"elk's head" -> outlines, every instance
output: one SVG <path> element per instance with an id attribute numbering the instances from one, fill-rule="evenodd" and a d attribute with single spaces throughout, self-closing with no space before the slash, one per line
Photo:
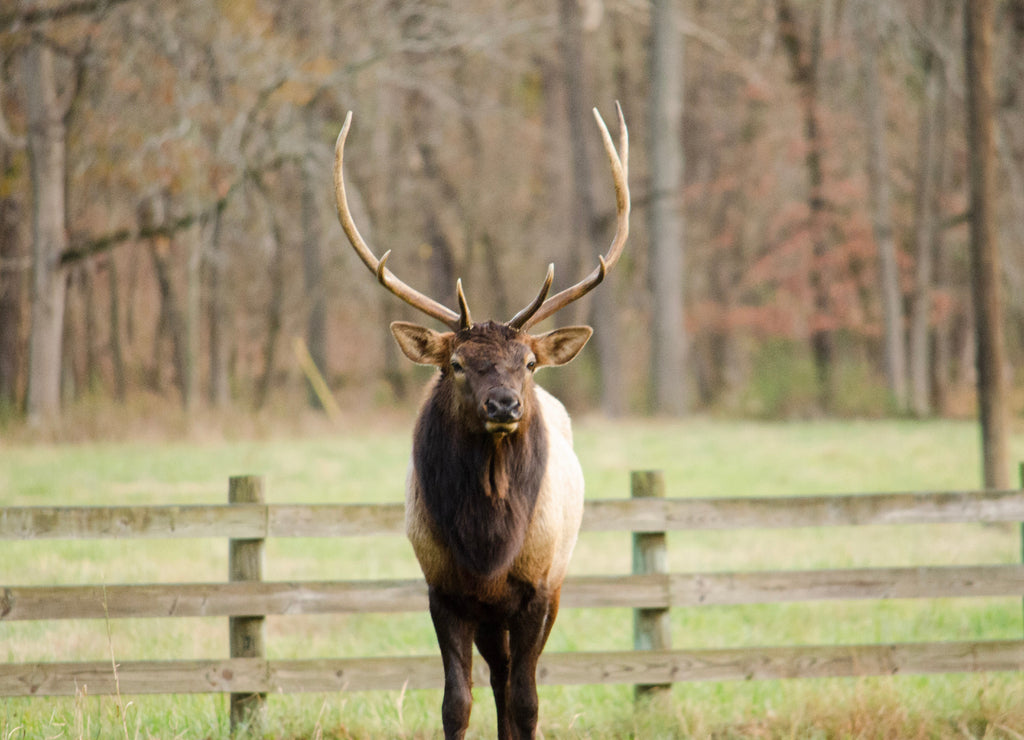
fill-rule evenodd
<path id="1" fill-rule="evenodd" d="M 593 330 L 587 326 L 566 327 L 535 336 L 503 324 L 485 322 L 457 332 L 440 332 L 408 322 L 393 322 L 391 330 L 404 354 L 414 362 L 440 367 L 441 382 L 448 384 L 455 412 L 476 431 L 500 435 L 515 433 L 522 422 L 528 421 L 532 410 L 532 374 L 538 367 L 564 364 L 574 358 L 591 336 Z"/>
<path id="2" fill-rule="evenodd" d="M 405 284 L 385 267 L 391 250 L 376 258 L 357 230 L 348 206 L 343 175 L 344 147 L 353 116 L 349 111 L 337 140 L 334 173 L 338 219 L 357 254 L 385 288 L 419 310 L 447 325 L 450 331 L 440 332 L 408 322 L 393 322 L 390 328 L 404 354 L 415 362 L 439 367 L 443 383 L 448 383 L 463 418 L 473 419 L 479 430 L 500 436 L 515 432 L 531 412 L 533 370 L 541 366 L 563 364 L 575 357 L 592 335 L 590 326 L 565 327 L 540 335 L 529 334 L 529 328 L 589 292 L 601 282 L 622 253 L 628 235 L 630 203 L 628 184 L 628 134 L 620 106 L 616 105 L 620 132 L 618 152 L 598 111 L 593 109 L 612 171 L 616 194 L 617 230 L 606 255 L 598 257 L 598 266 L 579 282 L 549 297 L 555 268 L 549 264 L 545 280 L 535 299 L 506 323 L 473 323 L 460 281 L 456 284 L 460 311 L 456 312 Z"/>

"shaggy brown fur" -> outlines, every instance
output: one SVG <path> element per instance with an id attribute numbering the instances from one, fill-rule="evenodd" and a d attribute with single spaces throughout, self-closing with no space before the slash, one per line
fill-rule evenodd
<path id="1" fill-rule="evenodd" d="M 487 581 L 508 570 L 521 549 L 547 463 L 547 440 L 533 388 L 524 388 L 522 395 L 523 413 L 518 429 L 512 434 L 493 435 L 481 429 L 475 410 L 458 402 L 454 374 L 449 370 L 442 375 L 421 411 L 414 434 L 413 463 L 424 502 L 439 536 L 449 547 L 459 567 Z M 483 362 L 463 345 L 459 355 L 466 364 Z M 473 334 L 485 334 L 474 326 Z"/>

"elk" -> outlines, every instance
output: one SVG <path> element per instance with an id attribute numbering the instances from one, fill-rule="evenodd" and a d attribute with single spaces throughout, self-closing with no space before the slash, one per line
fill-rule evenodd
<path id="1" fill-rule="evenodd" d="M 349 111 L 336 143 L 334 174 L 338 218 L 357 255 L 388 291 L 449 328 L 444 332 L 398 320 L 389 326 L 402 352 L 414 362 L 438 367 L 416 419 L 406 490 L 405 529 L 428 586 L 429 608 L 445 671 L 442 716 L 445 738 L 463 738 L 471 710 L 471 661 L 474 642 L 488 665 L 496 707 L 499 739 L 535 737 L 538 715 L 536 666 L 558 611 L 560 592 L 582 519 L 584 479 L 573 449 L 569 416 L 561 403 L 532 380 L 536 368 L 566 364 L 578 354 L 593 333 L 589 326 L 571 326 L 534 336 L 528 329 L 596 288 L 619 258 L 628 236 L 630 201 L 628 186 L 628 132 L 618 104 L 619 144 L 617 150 L 596 107 L 594 113 L 612 170 L 616 197 L 617 227 L 611 246 L 590 275 L 549 298 L 555 268 L 549 264 L 543 285 L 533 301 L 505 323 L 472 321 L 460 279 L 457 283 L 458 313 L 410 287 L 385 267 L 391 250 L 377 258 L 360 235 L 348 207 L 343 175 L 343 154 L 353 115 Z"/>

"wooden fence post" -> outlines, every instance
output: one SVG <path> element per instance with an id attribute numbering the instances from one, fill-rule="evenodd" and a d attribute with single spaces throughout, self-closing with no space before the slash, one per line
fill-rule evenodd
<path id="1" fill-rule="evenodd" d="M 264 633 L 265 616 L 229 616 L 230 657 L 265 658 Z M 262 581 L 264 539 L 229 539 L 229 581 Z M 232 737 L 240 730 L 255 736 L 260 736 L 267 694 L 231 693 L 230 698 L 230 724 Z M 257 476 L 234 476 L 229 479 L 229 504 L 265 503 L 264 494 L 264 478 Z"/>
<path id="2" fill-rule="evenodd" d="M 639 608 L 634 610 L 634 650 L 656 650 L 671 649 L 671 633 L 669 608 Z M 657 573 L 668 574 L 665 532 L 633 532 L 633 555 L 632 572 L 638 575 Z M 631 494 L 632 498 L 666 497 L 663 471 L 632 471 L 631 476 Z M 635 699 L 650 697 L 657 693 L 663 693 L 671 688 L 671 684 L 636 684 L 635 689 Z"/>

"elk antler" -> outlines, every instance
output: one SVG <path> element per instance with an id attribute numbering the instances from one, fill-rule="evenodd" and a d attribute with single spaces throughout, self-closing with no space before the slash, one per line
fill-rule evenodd
<path id="1" fill-rule="evenodd" d="M 629 229 L 630 196 L 628 186 L 628 133 L 620 105 L 616 101 L 619 129 L 619 146 L 617 152 L 607 128 L 597 108 L 592 110 L 600 129 L 605 150 L 611 166 L 616 194 L 617 226 L 615 235 L 606 255 L 598 257 L 599 265 L 581 281 L 549 298 L 545 298 L 552 282 L 553 267 L 549 266 L 545 282 L 537 296 L 531 304 L 518 313 L 507 323 L 510 327 L 525 330 L 585 295 L 599 284 L 617 261 L 625 245 Z"/>
<path id="2" fill-rule="evenodd" d="M 364 264 L 373 272 L 384 287 L 410 305 L 445 324 L 454 331 L 469 328 L 472 324 L 467 303 L 461 285 L 461 280 L 457 282 L 457 292 L 460 308 L 458 313 L 414 289 L 395 276 L 385 265 L 392 251 L 386 251 L 378 261 L 358 231 L 348 206 L 343 176 L 343 162 L 344 148 L 353 114 L 349 110 L 336 142 L 334 175 L 336 202 L 339 220 L 352 246 Z"/>

